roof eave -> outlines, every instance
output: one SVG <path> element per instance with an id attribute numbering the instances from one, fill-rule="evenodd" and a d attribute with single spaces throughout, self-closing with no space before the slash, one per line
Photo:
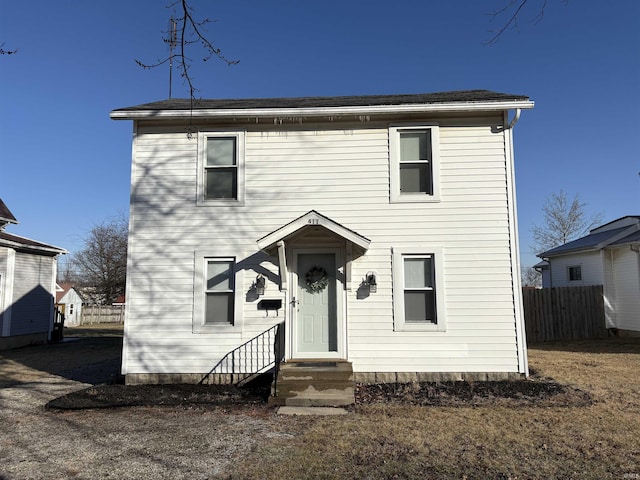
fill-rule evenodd
<path id="1" fill-rule="evenodd" d="M 52 256 L 63 254 L 67 254 L 69 252 L 62 248 L 54 246 L 34 245 L 27 244 L 14 241 L 6 239 L 0 239 L 0 246 L 3 246 L 15 249 L 30 251 L 35 253 L 52 254 Z"/>
<path id="2" fill-rule="evenodd" d="M 310 117 L 368 115 L 403 113 L 429 113 L 484 112 L 502 111 L 516 109 L 530 109 L 534 108 L 534 102 L 526 100 L 513 100 L 509 101 L 463 102 L 424 104 L 359 106 L 285 108 L 241 109 L 194 109 L 158 110 L 152 109 L 130 110 L 115 110 L 110 113 L 110 118 L 116 120 L 128 120 L 158 118 L 165 119 L 188 118 L 261 117 Z"/>

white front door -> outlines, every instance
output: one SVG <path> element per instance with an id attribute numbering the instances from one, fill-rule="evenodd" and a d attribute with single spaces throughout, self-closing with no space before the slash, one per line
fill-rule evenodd
<path id="1" fill-rule="evenodd" d="M 298 358 L 314 358 L 337 357 L 339 349 L 339 325 L 338 293 L 337 282 L 336 253 L 308 253 L 296 252 L 296 270 L 297 274 L 296 297 L 293 303 L 294 333 L 294 355 Z"/>

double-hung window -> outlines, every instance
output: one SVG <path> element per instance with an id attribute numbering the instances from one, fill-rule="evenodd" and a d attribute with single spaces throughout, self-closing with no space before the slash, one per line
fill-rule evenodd
<path id="1" fill-rule="evenodd" d="M 223 257 L 204 255 L 200 252 L 196 252 L 196 259 L 194 301 L 193 329 L 194 333 L 216 332 L 225 327 L 233 328 L 236 323 L 236 314 L 237 292 L 235 278 L 236 261 L 234 257 Z"/>
<path id="2" fill-rule="evenodd" d="M 204 325 L 225 325 L 229 324 L 233 325 L 234 311 L 234 259 L 206 259 L 205 313 L 204 318 Z"/>
<path id="3" fill-rule="evenodd" d="M 441 331 L 445 329 L 443 284 L 442 271 L 442 248 L 394 248 L 393 253 L 393 267 L 394 323 L 395 329 L 400 331 L 419 330 L 430 330 Z"/>
<path id="4" fill-rule="evenodd" d="M 244 132 L 200 132 L 199 137 L 200 145 L 199 149 L 198 204 L 242 203 L 244 196 Z"/>
<path id="5" fill-rule="evenodd" d="M 389 139 L 391 174 L 391 202 L 426 202 L 439 200 L 439 127 L 434 125 L 422 125 L 418 126 L 405 126 L 389 127 Z"/>

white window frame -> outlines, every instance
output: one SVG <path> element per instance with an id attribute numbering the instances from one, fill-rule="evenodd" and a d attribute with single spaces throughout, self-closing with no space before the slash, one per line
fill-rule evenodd
<path id="1" fill-rule="evenodd" d="M 440 202 L 440 149 L 439 124 L 429 123 L 427 124 L 413 124 L 393 125 L 389 127 L 389 145 L 390 167 L 390 203 L 396 203 L 427 202 Z M 400 193 L 400 167 L 401 161 L 400 138 L 401 133 L 409 131 L 419 131 L 421 130 L 430 130 L 431 134 L 431 162 L 432 194 L 418 193 Z"/>
<path id="2" fill-rule="evenodd" d="M 195 251 L 195 257 L 194 280 L 194 293 L 192 327 L 192 333 L 209 333 L 240 332 L 241 328 L 242 308 L 243 308 L 242 291 L 238 282 L 239 277 L 238 262 L 238 257 L 231 255 L 224 255 L 219 252 L 205 251 Z M 206 285 L 207 265 L 210 260 L 225 261 L 233 261 L 233 283 L 234 293 L 232 296 L 234 304 L 233 312 L 233 325 L 229 323 L 211 324 L 205 324 L 206 306 L 206 294 L 207 290 Z"/>
<path id="3" fill-rule="evenodd" d="M 583 278 L 582 265 L 571 265 L 567 266 L 567 282 L 572 283 L 579 283 L 583 281 Z M 578 268 L 580 272 L 580 278 L 578 279 L 571 279 L 571 270 Z"/>
<path id="4" fill-rule="evenodd" d="M 246 136 L 244 131 L 231 130 L 227 131 L 223 130 L 215 131 L 198 131 L 197 194 L 197 205 L 202 206 L 217 206 L 232 205 L 243 206 L 245 199 L 245 140 Z M 237 198 L 234 199 L 228 198 L 206 199 L 206 174 L 207 138 L 228 138 L 232 136 L 236 140 Z"/>
<path id="5" fill-rule="evenodd" d="M 421 331 L 442 332 L 446 331 L 446 310 L 444 288 L 445 284 L 443 267 L 444 261 L 444 252 L 441 246 L 426 246 L 394 247 L 392 251 L 393 302 L 394 312 L 394 331 Z M 434 270 L 434 283 L 436 307 L 436 323 L 405 322 L 404 287 L 404 260 L 408 257 L 431 257 Z"/>

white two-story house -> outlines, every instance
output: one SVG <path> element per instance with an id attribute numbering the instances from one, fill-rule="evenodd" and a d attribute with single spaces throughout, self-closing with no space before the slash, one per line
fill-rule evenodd
<path id="1" fill-rule="evenodd" d="M 309 361 L 349 364 L 354 379 L 367 382 L 448 378 L 510 378 L 528 374 L 521 299 L 514 179 L 513 129 L 522 110 L 534 107 L 527 96 L 481 91 L 458 91 L 431 94 L 223 100 L 166 100 L 111 111 L 111 119 L 133 120 L 133 153 L 127 287 L 127 307 L 122 370 L 128 383 L 210 381 L 220 361 L 226 362 L 226 373 L 253 369 L 254 353 L 229 357 L 278 330 L 258 349 L 272 361 L 274 353 L 287 364 Z"/>

